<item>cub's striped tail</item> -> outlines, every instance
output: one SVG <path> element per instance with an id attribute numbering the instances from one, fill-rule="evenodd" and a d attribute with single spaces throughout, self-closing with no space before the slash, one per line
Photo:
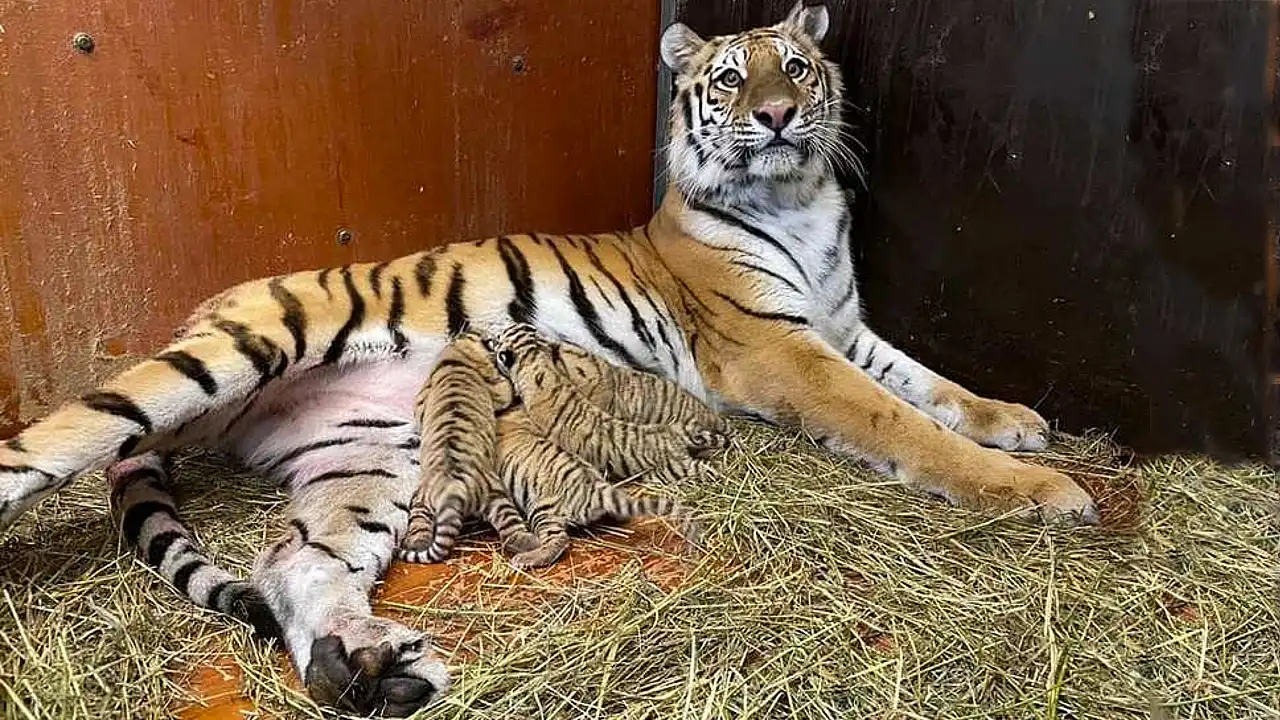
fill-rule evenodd
<path id="1" fill-rule="evenodd" d="M 172 496 L 166 486 L 168 478 L 161 455 L 149 452 L 111 465 L 105 472 L 112 489 L 112 505 L 119 514 L 123 536 L 138 549 L 140 556 L 178 590 L 198 605 L 227 614 L 251 626 L 258 637 L 268 639 L 281 637 L 281 630 L 273 614 L 259 591 L 248 582 L 235 577 L 215 564 L 196 544 L 193 537 L 178 516 Z"/>
<path id="2" fill-rule="evenodd" d="M 398 560 L 413 563 L 438 563 L 450 556 L 460 533 L 464 518 L 458 505 L 453 503 L 445 505 L 433 516 L 429 506 L 421 504 L 416 497 L 411 506 L 408 529 L 404 540 L 396 552 Z"/>

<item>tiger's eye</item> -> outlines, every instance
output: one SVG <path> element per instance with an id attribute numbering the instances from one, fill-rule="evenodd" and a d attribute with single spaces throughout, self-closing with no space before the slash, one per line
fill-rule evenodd
<path id="1" fill-rule="evenodd" d="M 716 83 L 727 89 L 734 89 L 740 86 L 742 82 L 742 76 L 736 70 L 730 69 L 726 69 L 716 78 Z"/>
<path id="2" fill-rule="evenodd" d="M 786 62 L 784 69 L 787 75 L 793 79 L 798 79 L 804 76 L 808 70 L 808 63 L 799 58 L 792 58 Z"/>

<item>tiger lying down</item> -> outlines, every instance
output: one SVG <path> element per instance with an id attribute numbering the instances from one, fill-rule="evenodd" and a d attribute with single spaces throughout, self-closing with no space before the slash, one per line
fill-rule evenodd
<path id="1" fill-rule="evenodd" d="M 697 477 L 697 459 L 725 445 L 727 422 L 695 398 L 659 376 L 612 366 L 571 345 L 547 342 L 531 325 L 513 324 L 492 345 L 475 333 L 463 333 L 445 348 L 415 404 L 415 416 L 424 433 L 421 451 L 422 483 L 410 506 L 408 530 L 397 557 L 412 562 L 438 562 L 449 556 L 464 518 L 482 516 L 497 530 L 516 567 L 540 567 L 554 563 L 569 546 L 565 524 L 586 525 L 606 519 L 623 520 L 651 516 L 674 516 L 689 536 L 692 522 L 673 501 L 659 498 L 637 499 L 607 481 L 607 474 L 622 479 L 644 474 L 674 482 Z"/>
<path id="2" fill-rule="evenodd" d="M 838 68 L 817 49 L 830 24 L 826 8 L 798 5 L 779 24 L 706 40 L 679 23 L 665 30 L 659 48 L 675 77 L 664 201 L 648 224 L 626 231 L 593 235 L 512 235 L 456 244 L 383 262 L 296 273 L 246 282 L 205 302 L 169 347 L 48 415 L 0 446 L 0 530 L 86 472 L 105 469 L 126 497 L 171 506 L 162 456 L 177 446 L 200 445 L 224 451 L 290 488 L 289 535 L 261 555 L 248 582 L 231 577 L 206 561 L 181 525 L 164 513 L 127 513 L 123 528 L 176 587 L 201 605 L 243 616 L 264 632 L 278 631 L 312 697 L 363 713 L 407 714 L 444 694 L 451 680 L 422 632 L 372 615 L 367 594 L 396 554 L 419 483 L 419 431 L 413 415 L 414 398 L 448 339 L 468 327 L 488 334 L 519 321 L 548 337 L 582 347 L 611 363 L 665 376 L 715 408 L 802 427 L 832 450 L 861 458 L 912 488 L 972 507 L 1058 521 L 1095 522 L 1098 514 L 1089 495 L 1062 473 L 1020 461 L 1001 450 L 1040 450 L 1048 442 L 1046 421 L 1025 406 L 983 398 L 940 376 L 880 338 L 863 321 L 856 280 L 850 210 L 835 175 L 838 164 L 863 165 L 841 142 L 843 87 Z"/>

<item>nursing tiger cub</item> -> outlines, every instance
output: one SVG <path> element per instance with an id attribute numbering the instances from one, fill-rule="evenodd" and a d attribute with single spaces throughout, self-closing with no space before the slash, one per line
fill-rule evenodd
<path id="1" fill-rule="evenodd" d="M 469 326 L 488 331 L 518 320 L 617 363 L 663 375 L 722 409 L 802 426 L 833 450 L 867 459 L 905 484 L 971 507 L 1062 520 L 1097 521 L 1090 496 L 1064 474 L 1020 461 L 999 450 L 1039 450 L 1047 444 L 1047 423 L 1025 406 L 980 397 L 928 369 L 877 336 L 861 319 L 846 197 L 836 181 L 843 90 L 838 68 L 817 49 L 830 22 L 825 8 L 799 5 L 779 24 L 706 40 L 679 23 L 665 30 L 659 48 L 676 79 L 666 163 L 670 180 L 662 205 L 647 224 L 628 231 L 587 236 L 514 235 L 456 244 L 387 261 L 285 275 L 238 284 L 204 306 L 169 347 L 50 414 L 0 446 L 0 529 L 83 474 L 147 453 L 198 443 L 227 452 L 290 486 L 290 535 L 258 560 L 251 581 L 278 624 L 294 663 L 315 699 L 366 713 L 405 714 L 436 699 L 448 687 L 448 674 L 420 632 L 372 615 L 367 595 L 392 558 L 407 523 L 407 506 L 418 484 L 417 437 L 411 402 L 448 337 Z M 214 568 L 197 563 L 181 577 L 188 591 L 207 593 Z M 177 553 L 174 536 L 159 533 L 145 554 Z"/>
<path id="2" fill-rule="evenodd" d="M 408 562 L 439 562 L 450 555 L 465 519 L 482 515 L 497 532 L 504 548 L 517 553 L 538 547 L 538 539 L 528 531 L 520 512 L 512 502 L 512 493 L 501 484 L 498 472 L 497 413 L 514 405 L 516 401 L 510 382 L 498 372 L 481 337 L 474 333 L 462 333 L 446 346 L 415 401 L 415 417 L 422 431 L 420 458 L 422 478 L 410 506 L 407 530 L 397 557 Z"/>
<path id="3" fill-rule="evenodd" d="M 555 562 L 569 545 L 565 524 L 585 525 L 608 518 L 621 521 L 650 516 L 683 514 L 674 502 L 663 498 L 635 498 L 605 480 L 611 470 L 623 480 L 646 472 L 671 482 L 694 476 L 698 469 L 693 457 L 723 446 L 725 421 L 675 385 L 659 377 L 590 361 L 582 350 L 543 339 L 531 325 L 514 324 L 499 335 L 492 349 L 510 380 L 503 378 L 479 336 L 465 332 L 446 348 L 418 398 L 415 412 L 423 430 L 421 487 L 410 506 L 408 531 L 397 556 L 409 562 L 438 562 L 449 555 L 464 519 L 483 515 L 498 532 L 516 567 L 541 567 Z M 634 422 L 631 416 L 664 418 L 665 424 Z M 692 531 L 689 520 L 679 517 L 683 529 Z M 571 368 L 563 362 L 566 357 L 580 360 Z M 521 518 L 526 518 L 536 537 L 530 536 Z"/>

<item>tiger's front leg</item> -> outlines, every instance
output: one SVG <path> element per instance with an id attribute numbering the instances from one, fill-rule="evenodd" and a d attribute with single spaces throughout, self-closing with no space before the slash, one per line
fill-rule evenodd
<path id="1" fill-rule="evenodd" d="M 314 701 L 360 715 L 406 716 L 440 698 L 450 686 L 450 676 L 423 633 L 373 614 L 368 597 L 375 582 L 387 569 L 407 526 L 408 502 L 418 482 L 417 468 L 406 462 L 397 467 L 385 465 L 366 475 L 357 474 L 315 482 L 296 491 L 289 507 L 289 534 L 260 557 L 251 578 L 279 621 L 293 663 Z"/>
<path id="2" fill-rule="evenodd" d="M 979 396 L 957 383 L 943 377 L 881 338 L 864 325 L 859 324 L 847 345 L 844 356 L 890 391 L 953 430 L 981 444 L 1009 451 L 1041 451 L 1048 446 L 1049 425 L 1035 410 L 1022 405 Z"/>
<path id="3" fill-rule="evenodd" d="M 947 428 L 881 387 L 876 381 L 811 332 L 764 326 L 739 336 L 757 338 L 753 343 L 716 356 L 719 371 L 708 373 L 707 382 L 726 402 L 778 421 L 800 424 L 832 449 L 868 459 L 910 485 L 953 502 L 984 510 L 1011 511 L 1052 520 L 1097 522 L 1098 514 L 1091 497 L 1065 475 L 1047 468 L 1026 464 L 1000 451 L 983 447 Z"/>

